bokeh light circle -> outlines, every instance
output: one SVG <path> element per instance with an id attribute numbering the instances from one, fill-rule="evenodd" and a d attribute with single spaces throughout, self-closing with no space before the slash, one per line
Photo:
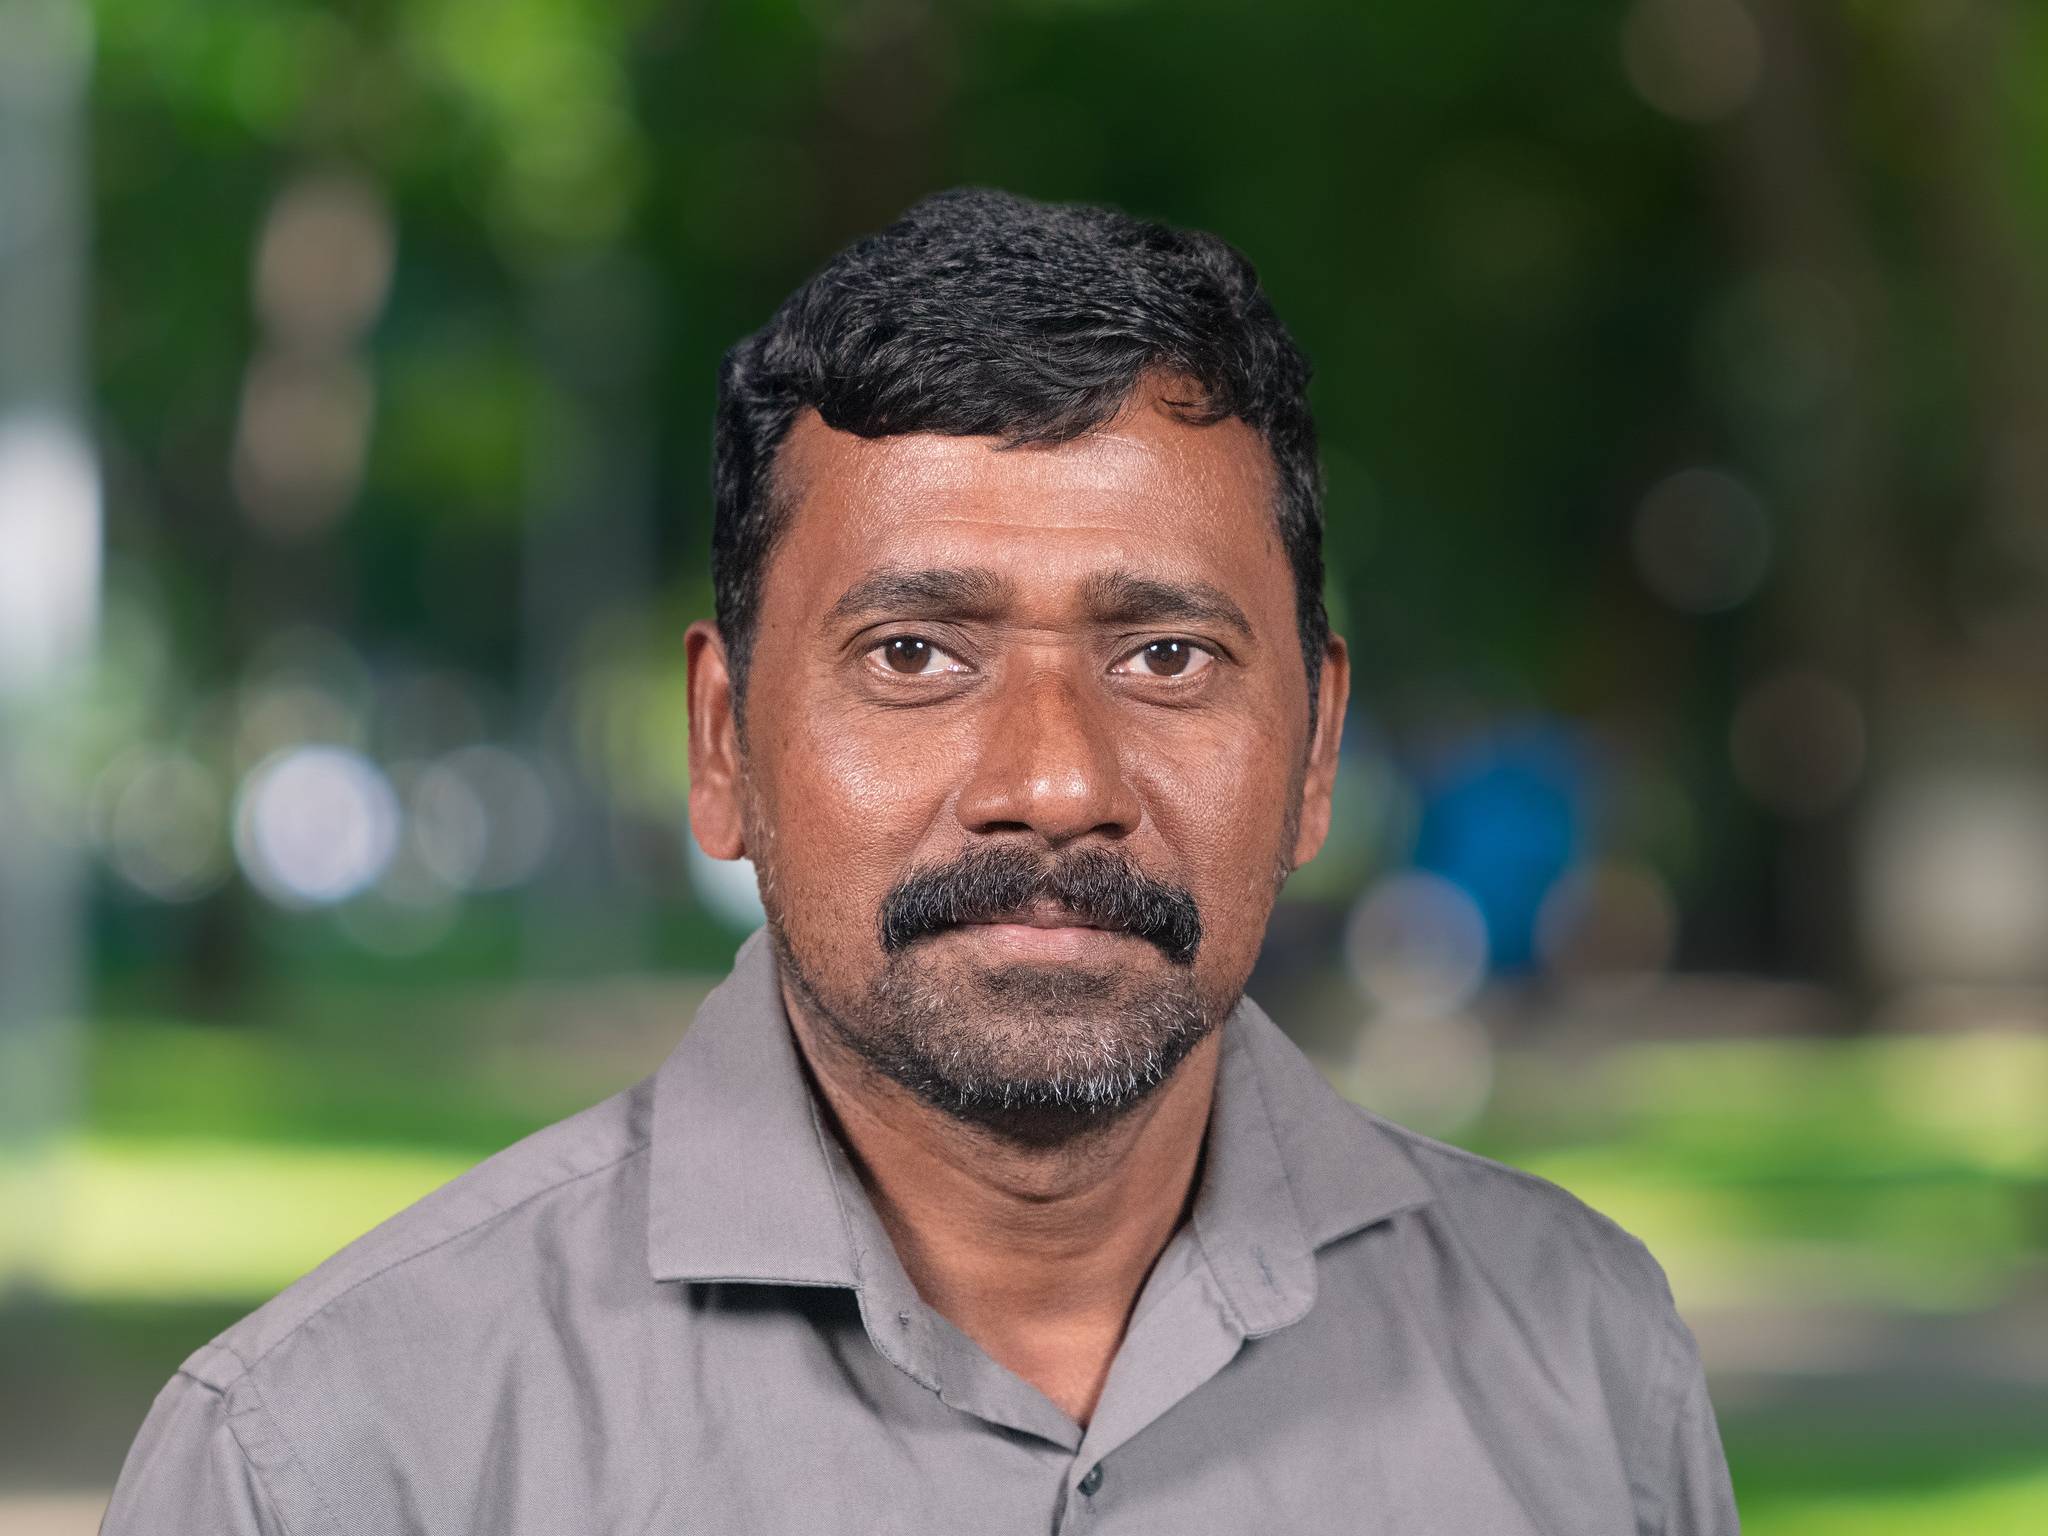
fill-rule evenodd
<path id="1" fill-rule="evenodd" d="M 137 890 L 160 901 L 190 901 L 211 891 L 228 873 L 226 796 L 212 773 L 189 754 L 143 748 L 111 763 L 95 788 L 99 804 L 95 818 L 99 841 L 114 872 Z"/>
<path id="2" fill-rule="evenodd" d="M 1388 1013 L 1368 1022 L 1360 1036 L 1355 1067 L 1355 1092 L 1362 1103 L 1402 1125 L 1436 1136 L 1453 1135 L 1476 1120 L 1490 1099 L 1495 1075 L 1495 1050 L 1486 1028 L 1467 1012 L 1457 1011 L 1441 1014 Z"/>
<path id="3" fill-rule="evenodd" d="M 382 770 L 360 753 L 331 745 L 292 748 L 265 759 L 246 778 L 236 799 L 234 847 L 243 872 L 264 895 L 281 906 L 300 908 L 330 905 L 352 897 L 375 882 L 389 865 L 398 846 L 400 816 L 398 800 Z"/>
<path id="4" fill-rule="evenodd" d="M 1611 859 L 1573 868 L 1552 885 L 1538 912 L 1535 947 L 1547 971 L 1566 982 L 1602 984 L 1650 982 L 1669 967 L 1675 953 L 1679 909 L 1669 886 L 1653 868 L 1631 861 Z"/>
<path id="5" fill-rule="evenodd" d="M 1811 671 L 1795 670 L 1774 675 L 1747 690 L 1737 707 L 1730 726 L 1730 757 L 1737 777 L 1750 794 L 1769 808 L 1791 818 L 1815 817 L 1833 808 L 1851 792 L 1863 772 L 1868 736 L 1862 709 L 1855 697 L 1833 679 Z"/>
<path id="6" fill-rule="evenodd" d="M 1411 870 L 1384 879 L 1366 893 L 1348 920 L 1344 948 L 1353 975 L 1364 994 L 1383 1010 L 1413 1013 L 1443 1013 L 1459 1008 L 1478 992 L 1486 973 L 1489 954 L 1488 928 L 1482 911 L 1470 895 L 1453 882 L 1425 871 Z"/>
<path id="7" fill-rule="evenodd" d="M 1621 43 L 1624 73 L 1639 96 L 1658 112 L 1687 123 L 1709 123 L 1728 117 L 1748 103 L 1761 78 L 1764 54 L 1762 38 L 1755 21 L 1739 0 L 1638 0 L 1624 20 Z"/>
<path id="8" fill-rule="evenodd" d="M 1677 472 L 1650 489 L 1637 512 L 1633 533 L 1634 555 L 1643 581 L 1660 599 L 1681 612 L 1697 614 L 1720 612 L 1739 606 L 1756 592 L 1768 572 L 1772 553 L 1771 530 L 1764 509 L 1749 487 L 1725 471 L 1697 466 Z"/>
<path id="9" fill-rule="evenodd" d="M 436 760 L 419 778 L 412 803 L 419 820 L 417 840 L 422 861 L 453 887 L 473 891 L 503 890 L 522 884 L 535 876 L 553 847 L 556 833 L 556 810 L 545 778 L 529 760 L 509 747 L 477 744 L 457 749 Z"/>

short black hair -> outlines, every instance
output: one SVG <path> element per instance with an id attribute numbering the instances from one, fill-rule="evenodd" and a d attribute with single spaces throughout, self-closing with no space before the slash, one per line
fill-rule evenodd
<path id="1" fill-rule="evenodd" d="M 1146 221 L 1103 206 L 1043 203 L 992 189 L 958 189 L 927 196 L 881 232 L 846 247 L 785 301 L 766 325 L 731 348 L 721 367 L 713 451 L 715 604 L 736 694 L 743 697 L 766 567 L 789 516 L 772 474 L 777 450 L 804 407 L 815 408 L 828 427 L 871 438 L 921 432 L 999 438 L 1009 445 L 1073 440 L 1111 419 L 1148 374 L 1191 384 L 1198 398 L 1175 403 L 1181 417 L 1200 424 L 1238 417 L 1263 436 L 1277 470 L 1277 527 L 1292 569 L 1313 729 L 1318 681 L 1330 633 L 1322 595 L 1322 481 L 1307 390 L 1310 369 L 1242 254 L 1217 236 Z"/>

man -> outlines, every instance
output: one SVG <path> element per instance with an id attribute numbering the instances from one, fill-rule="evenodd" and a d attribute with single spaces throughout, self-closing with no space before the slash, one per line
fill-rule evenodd
<path id="1" fill-rule="evenodd" d="M 1095 211 L 971 191 L 935 197 L 836 259 L 726 360 L 716 440 L 716 623 L 688 631 L 693 831 L 713 856 L 754 860 L 768 919 L 655 1077 L 496 1156 L 350 1247 L 191 1358 L 157 1401 L 113 1499 L 107 1531 L 312 1533 L 1342 1531 L 1488 1536 L 1733 1532 L 1735 1513 L 1697 1355 L 1656 1266 L 1637 1242 L 1553 1186 L 1396 1128 L 1342 1101 L 1242 992 L 1280 885 L 1326 838 L 1349 669 L 1321 605 L 1319 479 L 1303 362 L 1241 257 L 1217 240 Z"/>

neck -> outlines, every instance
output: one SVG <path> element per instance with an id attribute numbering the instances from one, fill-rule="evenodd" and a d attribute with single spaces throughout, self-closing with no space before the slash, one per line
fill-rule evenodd
<path id="1" fill-rule="evenodd" d="M 924 1301 L 1084 1426 L 1093 1411 L 1142 1284 L 1190 1206 L 1214 1089 L 1221 1031 L 1212 1031 L 1159 1089 L 1127 1113 L 1057 1145 L 1019 1144 L 948 1115 L 877 1072 L 820 1028 L 785 985 L 785 1006 L 812 1079 L 911 1281 Z"/>

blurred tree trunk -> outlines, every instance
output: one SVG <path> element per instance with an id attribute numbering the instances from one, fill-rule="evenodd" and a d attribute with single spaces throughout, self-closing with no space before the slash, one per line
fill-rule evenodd
<path id="1" fill-rule="evenodd" d="M 944 120 L 957 67 L 949 33 L 937 7 L 926 0 L 862 0 L 836 13 L 813 132 L 821 185 L 830 201 L 822 224 L 832 243 L 890 224 L 914 199 L 946 183 Z"/>
<path id="2" fill-rule="evenodd" d="M 1720 158 L 1738 256 L 1757 276 L 1815 304 L 1839 307 L 1844 351 L 1806 408 L 1748 447 L 1765 476 L 1778 534 L 1775 600 L 1748 683 L 1785 668 L 1809 668 L 1845 687 L 1871 719 L 1885 693 L 1896 626 L 1907 619 L 1893 570 L 1898 518 L 1889 490 L 1896 480 L 1882 433 L 1884 364 L 1891 352 L 1886 298 L 1863 224 L 1842 138 L 1849 130 L 1845 84 L 1850 44 L 1834 17 L 1798 0 L 1749 0 L 1762 38 L 1763 64 L 1755 95 L 1723 133 Z M 1775 891 L 1789 968 L 1855 988 L 1860 983 L 1851 809 L 1841 806 L 1812 819 L 1784 823 L 1778 843 Z M 1807 316 L 1820 338 L 1828 335 L 1827 317 Z"/>
<path id="3" fill-rule="evenodd" d="M 655 280 L 621 251 L 599 251 L 571 257 L 530 285 L 528 309 L 536 353 L 545 379 L 542 429 L 529 449 L 530 494 L 523 547 L 522 605 L 525 651 L 521 664 L 528 732 L 546 763 L 556 820 L 553 851 L 529 897 L 522 945 L 529 969 L 635 968 L 645 963 L 652 943 L 650 900 L 618 842 L 623 826 L 578 744 L 576 693 L 610 624 L 646 618 L 655 588 L 654 491 L 655 432 L 649 393 L 659 310 Z"/>
<path id="4" fill-rule="evenodd" d="M 1909 55 L 1918 68 L 1905 93 L 1926 159 L 1913 188 L 1965 360 L 1974 433 L 1968 447 L 1977 472 L 1977 526 L 1965 562 L 1957 603 L 1982 607 L 1963 617 L 1975 646 L 1946 645 L 1916 683 L 1937 698 L 1974 697 L 1977 707 L 2017 724 L 2027 751 L 2048 749 L 2048 709 L 2041 690 L 2048 684 L 2048 291 L 2040 272 L 2041 253 L 2027 251 L 2013 173 L 2027 152 L 2018 125 L 2010 122 L 2000 78 L 2015 41 L 2016 12 L 2009 0 L 1968 0 L 1940 5 L 1918 0 L 1918 46 Z"/>
<path id="5" fill-rule="evenodd" d="M 2001 71 L 2016 20 L 2007 0 L 1915 0 L 1875 13 L 1782 0 L 1748 0 L 1764 39 L 1765 68 L 1756 97 L 1727 134 L 1725 160 L 1738 239 L 1753 266 L 1797 275 L 1840 297 L 1853 321 L 1854 350 L 1824 404 L 1778 442 L 1773 467 L 1784 535 L 1771 664 L 1812 666 L 1844 683 L 1865 707 L 1875 784 L 1937 762 L 2041 753 L 2048 739 L 2048 459 L 2048 295 L 2023 243 L 2013 165 L 2020 157 Z M 1863 805 L 1786 829 L 1781 867 L 1798 875 L 1784 911 L 1796 962 L 1851 982 L 1871 980 L 1857 941 L 1856 834 Z M 1951 429 L 1965 467 L 1951 492 L 1940 464 L 1909 464 L 1889 429 L 1906 417 L 1899 396 L 1929 364 L 1953 364 L 1963 391 Z M 1892 200 L 1907 216 L 1898 236 L 1934 296 L 1931 338 L 1909 336 L 1879 278 L 1865 211 Z M 1857 187 L 1845 141 L 1874 129 L 1901 135 L 1882 187 Z M 1890 104 L 1900 119 L 1875 125 L 1857 119 L 1859 93 Z"/>
<path id="6" fill-rule="evenodd" d="M 19 562 L 12 585 L 31 611 L 0 614 L 0 1199 L 36 1204 L 55 1196 L 30 1177 L 38 1155 L 75 1112 L 86 943 L 84 856 L 38 801 L 28 760 L 41 734 L 62 723 L 66 689 L 90 657 L 97 595 L 98 487 L 84 428 L 87 207 L 84 101 L 90 62 L 90 24 L 83 7 L 70 0 L 8 0 L 0 17 L 0 245 L 0 443 L 0 561 Z M 49 1230 L 48 1211 L 0 1211 L 0 1291 L 17 1243 Z"/>

